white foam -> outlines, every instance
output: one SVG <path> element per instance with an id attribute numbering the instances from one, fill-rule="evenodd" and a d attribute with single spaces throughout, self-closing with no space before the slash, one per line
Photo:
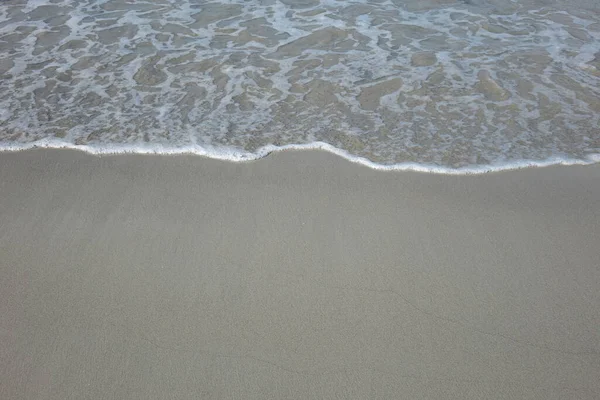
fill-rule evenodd
<path id="1" fill-rule="evenodd" d="M 542 160 L 522 160 L 486 165 L 474 165 L 457 168 L 451 168 L 437 165 L 408 162 L 388 165 L 379 164 L 365 158 L 353 155 L 344 150 L 323 142 L 315 142 L 304 144 L 292 144 L 281 146 L 269 145 L 260 148 L 254 153 L 232 148 L 214 148 L 209 146 L 191 145 L 180 147 L 174 147 L 162 145 L 107 145 L 101 146 L 79 145 L 59 140 L 44 139 L 37 142 L 24 144 L 16 143 L 0 143 L 0 152 L 17 152 L 35 149 L 68 149 L 82 151 L 96 156 L 107 155 L 132 154 L 149 155 L 166 155 L 170 156 L 183 155 L 195 155 L 217 160 L 231 162 L 248 162 L 262 159 L 273 153 L 288 151 L 325 151 L 343 158 L 349 161 L 372 169 L 384 171 L 408 171 L 449 175 L 474 175 L 536 167 L 545 167 L 557 165 L 569 166 L 580 165 L 589 165 L 600 163 L 600 153 L 588 155 L 585 159 L 576 159 L 565 157 L 553 157 Z"/>
<path id="2" fill-rule="evenodd" d="M 353 1 L 321 0 L 312 8 L 294 9 L 279 1 L 223 0 L 223 6 L 240 6 L 240 16 L 224 15 L 207 24 L 196 24 L 197 15 L 207 5 L 176 2 L 150 3 L 99 0 L 93 4 L 63 0 L 32 0 L 12 6 L 29 13 L 41 5 L 56 5 L 71 17 L 64 23 L 70 32 L 57 43 L 39 44 L 39 38 L 62 27 L 48 27 L 46 20 L 21 19 L 9 20 L 8 5 L 0 4 L 0 35 L 4 37 L 24 29 L 32 31 L 0 52 L 0 57 L 15 63 L 0 79 L 0 143 L 5 140 L 6 148 L 71 147 L 98 154 L 127 152 L 171 154 L 190 153 L 234 161 L 257 159 L 271 152 L 288 149 L 319 148 L 373 168 L 455 173 L 475 173 L 529 166 L 596 162 L 594 156 L 584 156 L 600 138 L 598 105 L 600 78 L 595 60 L 600 32 L 586 27 L 600 21 L 599 15 L 578 10 L 578 0 L 557 0 L 541 10 L 537 1 L 478 0 L 471 4 L 425 4 L 418 0 L 392 1 L 357 0 Z M 404 82 L 396 92 L 382 94 L 365 108 L 358 97 L 366 87 L 398 77 Z M 482 69 L 511 97 L 480 92 L 478 76 Z M 285 45 L 335 26 L 332 35 L 305 41 L 307 48 L 279 51 Z M 97 33 L 129 25 L 137 26 L 136 34 L 99 40 Z M 412 54 L 425 51 L 436 53 L 434 64 L 413 67 Z M 180 36 L 160 30 L 168 24 L 184 26 Z M 135 78 L 141 67 L 151 67 L 146 84 Z M 521 80 L 533 87 L 524 95 L 517 86 Z M 370 11 L 361 14 L 347 7 L 366 5 Z M 525 58 L 533 54 L 550 57 L 549 62 Z M 547 16 L 561 14 L 567 23 L 555 22 Z M 139 7 L 160 7 L 157 12 L 139 11 Z M 216 63 L 208 67 L 196 67 L 210 59 Z M 76 39 L 81 45 L 61 47 Z M 220 12 L 215 6 L 204 15 Z M 543 64 L 543 72 L 530 69 Z M 413 164 L 395 162 L 414 159 Z"/>

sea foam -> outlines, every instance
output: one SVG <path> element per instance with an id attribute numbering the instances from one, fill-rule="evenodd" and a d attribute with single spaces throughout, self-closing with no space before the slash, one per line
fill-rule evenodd
<path id="1" fill-rule="evenodd" d="M 82 151 L 96 156 L 128 154 L 163 155 L 195 155 L 217 160 L 232 162 L 248 162 L 261 159 L 273 153 L 287 151 L 301 151 L 312 150 L 325 151 L 350 161 L 373 169 L 385 171 L 409 171 L 453 175 L 469 175 L 520 169 L 532 167 L 544 167 L 556 165 L 590 165 L 600 162 L 600 154 L 593 154 L 584 159 L 574 159 L 566 157 L 554 157 L 543 160 L 523 160 L 487 165 L 474 165 L 456 168 L 446 167 L 438 165 L 409 162 L 387 165 L 376 163 L 366 158 L 353 155 L 346 151 L 323 142 L 316 142 L 305 144 L 292 144 L 281 146 L 268 145 L 260 148 L 254 153 L 232 148 L 208 148 L 199 146 L 175 147 L 148 145 L 75 145 L 71 143 L 52 139 L 43 139 L 35 143 L 22 144 L 16 143 L 0 143 L 0 152 L 16 152 L 37 149 L 68 149 Z"/>
<path id="2" fill-rule="evenodd" d="M 94 153 L 189 153 L 234 161 L 252 160 L 278 150 L 319 148 L 374 168 L 467 173 L 552 164 L 583 164 L 596 162 L 600 151 L 600 7 L 587 1 L 554 1 L 548 6 L 535 1 L 481 0 L 446 2 L 421 0 L 293 1 L 232 0 L 207 3 L 174 2 L 148 3 L 102 0 L 81 2 L 32 0 L 0 3 L 0 143 L 5 150 L 38 147 L 72 147 Z"/>

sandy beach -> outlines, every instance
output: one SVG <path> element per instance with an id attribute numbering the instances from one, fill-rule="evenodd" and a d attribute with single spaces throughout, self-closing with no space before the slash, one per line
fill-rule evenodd
<path id="1" fill-rule="evenodd" d="M 79 151 L 49 149 L 0 154 L 0 398 L 7 399 L 599 399 L 600 392 L 600 165 L 538 168 L 470 176 L 455 176 L 372 170 L 321 151 L 283 152 L 249 163 L 222 162 L 195 156 L 118 155 L 97 157 Z"/>

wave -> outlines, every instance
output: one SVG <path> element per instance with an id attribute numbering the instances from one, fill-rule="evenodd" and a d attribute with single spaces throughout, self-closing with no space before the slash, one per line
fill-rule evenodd
<path id="1" fill-rule="evenodd" d="M 486 165 L 471 165 L 455 168 L 431 164 L 409 162 L 386 165 L 374 162 L 366 158 L 354 155 L 344 150 L 324 142 L 314 142 L 306 144 L 292 144 L 280 146 L 271 145 L 263 146 L 255 152 L 250 152 L 234 148 L 193 145 L 178 147 L 159 144 L 145 145 L 138 144 L 134 145 L 121 144 L 99 145 L 81 145 L 54 139 L 43 139 L 32 143 L 20 143 L 0 142 L 0 152 L 16 152 L 34 149 L 72 149 L 95 155 L 141 154 L 160 155 L 195 155 L 218 160 L 232 162 L 250 162 L 264 158 L 273 153 L 288 151 L 318 150 L 327 152 L 372 169 L 386 171 L 409 171 L 450 175 L 474 175 L 527 168 L 560 165 L 570 166 L 575 165 L 588 165 L 600 163 L 600 153 L 589 155 L 583 159 L 556 156 L 540 160 L 516 160 Z"/>

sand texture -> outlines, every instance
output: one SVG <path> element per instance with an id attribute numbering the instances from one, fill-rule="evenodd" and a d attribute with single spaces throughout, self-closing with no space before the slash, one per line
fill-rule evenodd
<path id="1" fill-rule="evenodd" d="M 600 399 L 600 166 L 541 168 L 472 176 L 449 176 L 372 170 L 323 152 L 283 152 L 252 163 L 227 163 L 194 156 L 154 156 L 128 155 L 97 157 L 70 150 L 37 150 L 0 154 L 0 399 L 30 399 Z"/>

